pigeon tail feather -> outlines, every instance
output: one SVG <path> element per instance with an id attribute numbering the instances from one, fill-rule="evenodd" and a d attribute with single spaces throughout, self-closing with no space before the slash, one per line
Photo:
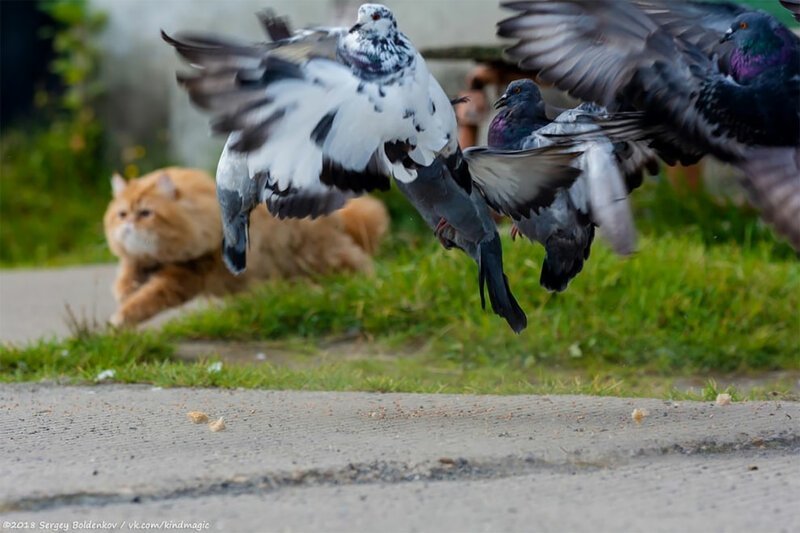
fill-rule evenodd
<path id="1" fill-rule="evenodd" d="M 507 278 L 503 272 L 502 251 L 499 234 L 495 233 L 492 239 L 479 243 L 478 247 L 479 257 L 479 283 L 482 305 L 485 309 L 484 285 L 488 291 L 490 303 L 494 312 L 505 319 L 515 333 L 519 333 L 527 327 L 527 317 L 515 299 L 510 289 Z"/>

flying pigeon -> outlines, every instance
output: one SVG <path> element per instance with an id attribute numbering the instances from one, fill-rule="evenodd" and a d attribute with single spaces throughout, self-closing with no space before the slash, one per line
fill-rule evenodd
<path id="1" fill-rule="evenodd" d="M 473 148 L 462 153 L 458 145 L 455 115 L 450 101 L 406 36 L 400 32 L 391 10 L 375 3 L 361 5 L 354 27 L 303 29 L 286 38 L 289 31 L 284 21 L 272 21 L 268 13 L 259 18 L 274 42 L 249 45 L 215 37 L 161 34 L 197 72 L 178 76 L 193 102 L 213 115 L 213 131 L 230 134 L 218 166 L 217 187 L 226 227 L 223 252 L 227 266 L 236 274 L 246 267 L 247 225 L 250 210 L 261 201 L 278 217 L 312 217 L 327 214 L 341 207 L 349 196 L 376 189 L 387 189 L 392 176 L 398 183 L 412 184 L 421 170 L 435 164 L 427 179 L 450 180 L 441 186 L 447 190 L 454 184 L 464 191 L 461 208 L 474 209 L 470 195 L 474 187 L 486 201 L 508 215 L 521 216 L 551 201 L 556 189 L 572 182 L 580 172 L 569 164 L 578 155 L 561 145 L 506 154 Z M 493 309 L 504 316 L 521 313 L 504 279 L 501 260 L 488 256 L 499 250 L 499 240 L 495 249 L 482 246 L 481 279 L 487 282 Z M 455 230 L 470 235 L 473 229 L 458 215 L 450 223 Z M 441 212 L 460 214 L 448 197 Z M 524 325 L 524 314 L 509 321 L 518 332 Z"/>
<path id="2" fill-rule="evenodd" d="M 617 253 L 625 256 L 635 250 L 636 234 L 627 193 L 641 184 L 645 167 L 654 175 L 658 170 L 657 156 L 647 147 L 635 142 L 612 142 L 604 136 L 597 122 L 610 120 L 605 110 L 594 104 L 584 103 L 574 109 L 562 111 L 552 122 L 538 86 L 531 79 L 520 79 L 511 83 L 495 104 L 498 110 L 489 127 L 488 140 L 490 146 L 508 149 L 527 149 L 552 145 L 559 137 L 586 136 L 586 140 L 576 144 L 575 149 L 583 152 L 573 164 L 582 170 L 581 176 L 569 187 L 558 191 L 552 204 L 516 221 L 512 229 L 512 237 L 521 234 L 533 241 L 540 242 L 547 250 L 540 277 L 540 284 L 548 290 L 563 291 L 571 280 L 582 270 L 584 262 L 589 256 L 596 226 L 600 226 L 605 238 Z M 588 138 L 594 132 L 596 138 Z"/>
<path id="3" fill-rule="evenodd" d="M 352 28 L 320 28 L 297 31 L 291 38 L 251 46 L 216 37 L 180 35 L 175 38 L 161 34 L 197 72 L 178 76 L 194 103 L 213 115 L 212 130 L 228 134 L 228 153 L 245 153 L 249 177 L 263 181 L 267 206 L 279 217 L 299 217 L 324 215 L 342 206 L 344 192 L 360 193 L 389 187 L 391 176 L 402 183 L 414 180 L 418 168 L 429 166 L 439 154 L 446 158 L 454 179 L 468 191 L 474 181 L 482 185 L 485 194 L 508 195 L 511 209 L 522 211 L 539 204 L 538 194 L 552 185 L 575 179 L 565 163 L 573 157 L 553 150 L 528 154 L 527 178 L 539 186 L 528 185 L 524 191 L 517 191 L 514 184 L 500 183 L 492 173 L 485 177 L 479 171 L 492 161 L 478 162 L 473 173 L 469 164 L 472 159 L 492 159 L 483 153 L 464 157 L 457 143 L 455 114 L 446 95 L 406 36 L 398 30 L 392 11 L 380 4 L 364 4 L 359 8 L 357 22 Z M 262 23 L 269 30 L 269 21 L 262 17 Z M 503 188 L 512 187 L 513 195 Z"/>
<path id="4" fill-rule="evenodd" d="M 531 0 L 505 3 L 505 7 L 520 13 L 499 23 L 498 35 L 520 40 L 506 53 L 544 81 L 554 85 L 583 100 L 595 102 L 612 110 L 632 108 L 643 112 L 650 145 L 670 164 L 676 161 L 691 163 L 708 153 L 743 170 L 742 184 L 766 220 L 800 252 L 800 39 L 770 15 L 727 3 L 683 2 L 676 0 L 594 0 Z M 800 9 L 796 0 L 783 0 L 783 4 L 797 15 Z"/>
<path id="5" fill-rule="evenodd" d="M 482 305 L 485 305 L 484 294 L 484 284 L 487 288 L 491 305 L 494 312 L 505 319 L 513 330 L 518 333 L 526 327 L 528 319 L 512 294 L 503 270 L 502 249 L 500 238 L 486 202 L 476 187 L 469 193 L 457 185 L 455 181 L 447 176 L 450 171 L 441 156 L 431 166 L 419 169 L 417 179 L 408 183 L 397 182 L 398 187 L 440 239 L 445 248 L 458 248 L 475 260 L 479 268 L 479 284 Z M 446 226 L 441 220 L 447 221 Z"/>

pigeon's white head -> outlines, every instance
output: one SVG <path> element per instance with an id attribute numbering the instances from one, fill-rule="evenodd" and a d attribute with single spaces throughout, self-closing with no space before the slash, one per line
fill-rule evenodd
<path id="1" fill-rule="evenodd" d="M 396 32 L 397 24 L 393 14 L 390 9 L 383 5 L 379 4 L 362 4 L 358 11 L 358 17 L 355 25 L 349 29 L 351 33 L 356 32 L 376 37 L 382 37 L 391 35 Z"/>

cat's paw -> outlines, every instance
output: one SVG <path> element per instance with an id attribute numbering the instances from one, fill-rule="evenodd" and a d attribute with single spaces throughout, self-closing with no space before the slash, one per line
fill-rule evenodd
<path id="1" fill-rule="evenodd" d="M 115 299 L 118 303 L 121 303 L 134 293 L 139 287 L 138 283 L 130 281 L 122 280 L 124 281 L 117 281 L 112 287 L 112 292 Z"/>

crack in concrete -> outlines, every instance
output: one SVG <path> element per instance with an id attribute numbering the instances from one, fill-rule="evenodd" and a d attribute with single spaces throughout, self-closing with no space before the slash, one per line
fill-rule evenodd
<path id="1" fill-rule="evenodd" d="M 288 488 L 318 486 L 335 486 L 365 484 L 394 484 L 416 481 L 448 481 L 498 478 L 524 474 L 536 469 L 568 470 L 598 468 L 605 466 L 599 463 L 584 462 L 564 463 L 548 463 L 529 454 L 523 458 L 512 456 L 498 460 L 481 462 L 468 460 L 464 458 L 442 458 L 437 461 L 415 464 L 392 461 L 376 461 L 368 463 L 351 463 L 342 468 L 300 470 L 292 472 L 278 472 L 248 477 L 212 481 L 190 487 L 138 494 L 104 493 L 81 493 L 25 498 L 0 505 L 0 512 L 21 511 L 36 511 L 74 505 L 102 506 L 119 503 L 137 503 L 219 495 L 237 495 L 270 492 Z"/>
<path id="2" fill-rule="evenodd" d="M 530 454 L 523 457 L 511 456 L 489 461 L 471 461 L 465 458 L 441 458 L 437 461 L 412 464 L 394 461 L 375 461 L 368 463 L 351 463 L 342 468 L 300 470 L 292 472 L 278 472 L 248 477 L 236 476 L 231 479 L 210 481 L 192 486 L 159 491 L 135 493 L 96 493 L 84 492 L 41 497 L 28 497 L 0 504 L 0 513 L 49 510 L 56 508 L 80 505 L 99 507 L 121 503 L 138 504 L 146 502 L 223 495 L 227 496 L 262 493 L 297 487 L 340 486 L 363 484 L 394 484 L 418 481 L 445 481 L 493 479 L 524 475 L 543 470 L 575 473 L 620 466 L 632 459 L 670 455 L 716 455 L 756 450 L 770 452 L 800 453 L 800 434 L 783 433 L 769 437 L 762 437 L 742 442 L 719 443 L 709 440 L 660 448 L 639 450 L 625 457 L 619 456 L 593 460 L 582 460 L 579 453 L 567 453 L 567 460 L 563 462 L 549 462 Z"/>

